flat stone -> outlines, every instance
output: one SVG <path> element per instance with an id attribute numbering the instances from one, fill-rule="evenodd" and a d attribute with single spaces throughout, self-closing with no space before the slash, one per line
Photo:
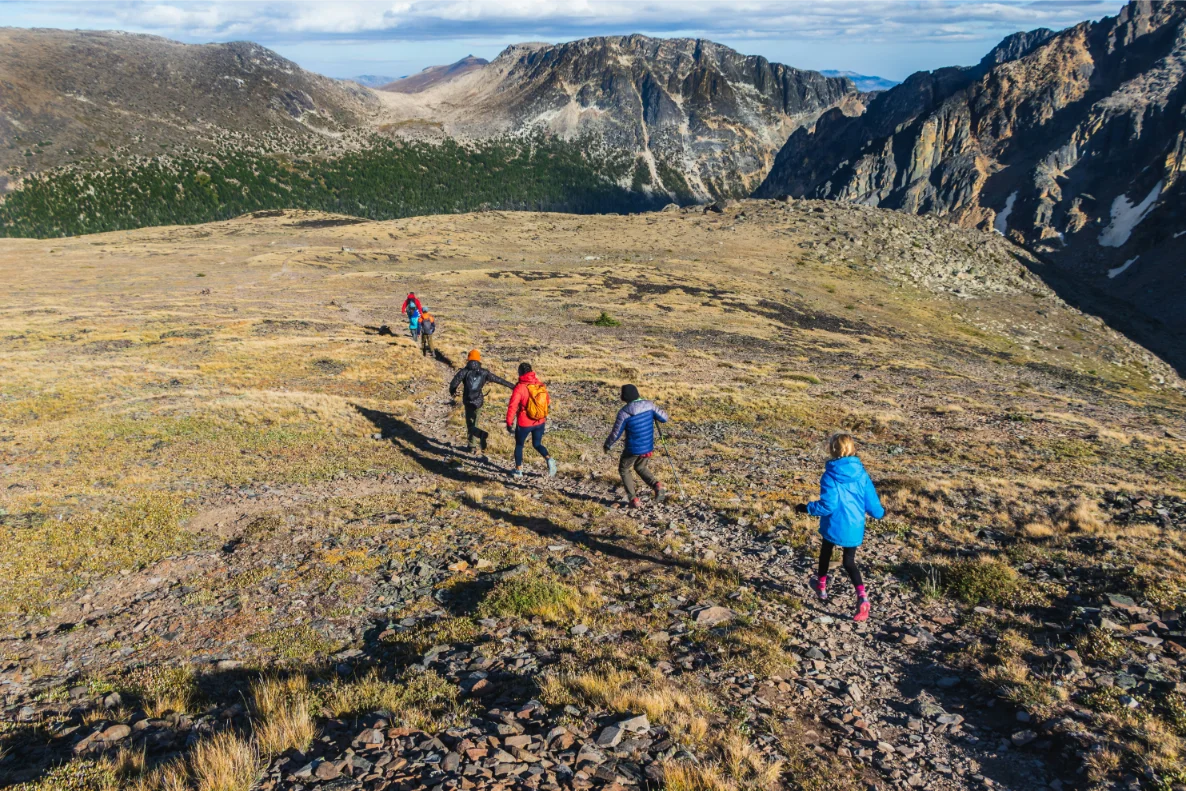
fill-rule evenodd
<path id="1" fill-rule="evenodd" d="M 649 731 L 651 726 L 646 715 L 644 714 L 618 722 L 618 727 L 629 733 L 645 733 Z"/>
<path id="2" fill-rule="evenodd" d="M 328 761 L 322 761 L 315 769 L 313 773 L 316 778 L 322 780 L 330 780 L 335 779 L 340 776 L 341 772 L 335 763 Z"/>
<path id="3" fill-rule="evenodd" d="M 1029 744 L 1037 739 L 1037 734 L 1031 730 L 1024 730 L 1014 733 L 1010 738 L 1011 742 L 1016 746 L 1020 747 Z"/>
<path id="4" fill-rule="evenodd" d="M 737 618 L 736 614 L 729 608 L 718 606 L 713 606 L 709 607 L 702 607 L 692 611 L 692 617 L 695 624 L 701 627 L 710 627 L 731 622 Z"/>
<path id="5" fill-rule="evenodd" d="M 101 733 L 100 737 L 103 741 L 110 742 L 117 742 L 122 740 L 131 734 L 131 729 L 128 725 L 120 723 L 110 726 Z"/>
<path id="6" fill-rule="evenodd" d="M 625 732 L 619 725 L 615 724 L 603 729 L 597 737 L 596 741 L 597 747 L 608 748 L 616 747 L 621 741 Z"/>

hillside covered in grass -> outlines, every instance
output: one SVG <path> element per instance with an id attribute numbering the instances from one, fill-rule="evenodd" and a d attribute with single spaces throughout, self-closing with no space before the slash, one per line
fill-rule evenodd
<path id="1" fill-rule="evenodd" d="M 822 202 L 745 201 L 717 214 L 690 209 L 624 217 L 495 211 L 383 221 L 303 211 L 272 211 L 222 222 L 44 240 L 0 239 L 0 469 L 0 713 L 0 784 L 28 790 L 468 789 L 713 791 L 896 788 L 1175 788 L 1183 777 L 1186 531 L 1186 408 L 1180 383 L 1162 361 L 1061 301 L 1031 273 L 1038 266 L 1006 240 L 930 219 Z M 853 587 L 838 573 L 825 603 L 806 588 L 820 549 L 816 521 L 793 507 L 817 496 L 826 436 L 851 430 L 887 510 L 858 552 L 874 611 L 868 623 L 852 622 Z M 561 471 L 552 479 L 529 450 L 524 480 L 510 477 L 512 441 L 499 426 L 509 392 L 491 385 L 482 421 L 492 434 L 487 457 L 464 453 L 464 415 L 445 387 L 473 347 L 500 377 L 530 360 L 554 398 L 545 440 Z M 677 496 L 625 510 L 614 456 L 601 451 L 627 381 L 672 413 L 654 468 Z M 438 354 L 426 358 L 403 333 L 399 305 L 412 289 L 439 319 Z"/>

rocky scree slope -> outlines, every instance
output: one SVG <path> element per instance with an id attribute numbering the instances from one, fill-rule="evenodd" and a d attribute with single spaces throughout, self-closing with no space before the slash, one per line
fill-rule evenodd
<path id="1" fill-rule="evenodd" d="M 757 196 L 804 195 L 948 216 L 962 224 L 1000 231 L 1052 261 L 1056 285 L 1067 297 L 1100 314 L 1182 367 L 1186 333 L 1181 258 L 1183 230 L 1181 179 L 1186 130 L 1186 6 L 1175 3 L 1132 2 L 1115 17 L 1080 24 L 1054 35 L 1043 29 L 1007 38 L 976 67 L 914 74 L 900 86 L 875 97 L 860 117 L 829 110 L 812 130 L 800 129 L 788 140 Z"/>
<path id="2" fill-rule="evenodd" d="M 760 182 L 789 133 L 813 122 L 822 111 L 836 107 L 847 113 L 860 101 L 855 86 L 846 78 L 829 78 L 740 53 L 710 41 L 687 39 L 658 39 L 635 35 L 591 38 L 553 46 L 535 44 L 510 46 L 485 68 L 446 83 L 410 101 L 384 97 L 399 121 L 435 121 L 451 134 L 481 138 L 538 129 L 567 138 L 584 139 L 635 160 L 625 178 L 641 188 L 660 190 L 692 200 L 749 193 Z"/>
<path id="3" fill-rule="evenodd" d="M 1 28 L 0 41 L 0 153 L 0 193 L 14 189 L 18 175 L 71 163 L 93 156 L 132 155 L 157 156 L 175 147 L 204 147 L 233 143 L 266 146 L 270 135 L 278 142 L 291 138 L 337 141 L 343 133 L 361 126 L 379 105 L 371 92 L 357 85 L 313 74 L 261 46 L 248 42 L 202 45 L 188 45 L 153 36 L 106 32 Z"/>

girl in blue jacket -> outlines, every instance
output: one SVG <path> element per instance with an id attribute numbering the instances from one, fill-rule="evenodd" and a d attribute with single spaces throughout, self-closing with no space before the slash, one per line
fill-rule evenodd
<path id="1" fill-rule="evenodd" d="M 819 558 L 818 575 L 810 578 L 809 584 L 822 602 L 827 599 L 828 569 L 833 550 L 837 546 L 843 548 L 843 566 L 855 587 L 858 605 L 854 620 L 861 623 L 869 618 L 870 606 L 860 571 L 855 562 L 855 551 L 863 543 L 866 514 L 880 520 L 885 514 L 873 483 L 856 454 L 856 440 L 848 433 L 836 433 L 829 438 L 828 448 L 831 456 L 820 482 L 820 499 L 796 507 L 796 511 L 820 517 L 820 531 L 823 541 Z"/>

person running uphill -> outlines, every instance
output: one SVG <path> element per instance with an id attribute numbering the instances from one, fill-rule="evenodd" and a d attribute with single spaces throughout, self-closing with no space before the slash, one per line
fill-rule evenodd
<path id="1" fill-rule="evenodd" d="M 512 383 L 495 375 L 481 365 L 481 355 L 479 349 L 473 349 L 468 354 L 466 366 L 458 371 L 451 382 L 449 388 L 450 396 L 455 398 L 458 387 L 464 385 L 463 402 L 467 432 L 467 451 L 471 453 L 475 452 L 475 443 L 479 443 L 482 451 L 486 451 L 488 434 L 478 426 L 480 411 L 484 405 L 484 387 L 491 382 L 513 389 Z"/>
<path id="2" fill-rule="evenodd" d="M 516 479 L 522 478 L 523 451 L 527 437 L 531 435 L 533 447 L 546 460 L 549 477 L 555 477 L 557 470 L 557 464 L 541 441 L 545 432 L 550 400 L 546 385 L 540 382 L 529 363 L 521 362 L 518 369 L 519 379 L 512 392 L 506 416 L 507 431 L 514 434 L 516 441 L 514 455 L 515 467 L 513 475 Z"/>
<path id="3" fill-rule="evenodd" d="M 666 490 L 651 472 L 649 465 L 654 449 L 655 421 L 666 423 L 669 418 L 667 413 L 648 400 L 641 399 L 638 389 L 631 383 L 621 388 L 621 399 L 626 405 L 619 410 L 613 427 L 604 444 L 606 454 L 625 432 L 624 448 L 619 463 L 619 472 L 631 508 L 641 508 L 641 502 L 636 493 L 636 484 L 631 470 L 636 471 L 643 481 L 654 490 L 657 501 L 662 502 L 666 496 Z"/>
<path id="4" fill-rule="evenodd" d="M 855 439 L 848 433 L 836 433 L 829 438 L 828 447 L 831 458 L 820 481 L 820 499 L 796 506 L 796 512 L 820 517 L 820 534 L 823 540 L 819 558 L 818 574 L 810 578 L 809 585 L 821 601 L 827 601 L 828 569 L 833 550 L 837 545 L 843 549 L 843 566 L 857 591 L 857 608 L 853 621 L 862 622 L 868 620 L 870 607 L 865 586 L 855 559 L 856 549 L 863 543 L 866 515 L 880 520 L 885 514 L 874 485 L 857 455 Z"/>

